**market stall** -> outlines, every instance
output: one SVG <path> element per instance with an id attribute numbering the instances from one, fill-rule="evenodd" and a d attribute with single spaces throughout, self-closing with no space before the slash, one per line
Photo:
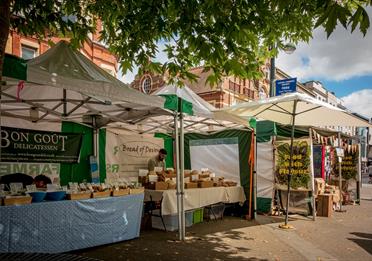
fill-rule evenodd
<path id="1" fill-rule="evenodd" d="M 235 169 L 221 173 L 217 173 L 225 168 L 219 164 L 221 160 L 214 159 L 214 166 L 216 170 L 210 167 L 213 163 L 213 158 L 207 155 L 212 155 L 210 152 L 204 153 L 202 158 L 211 160 L 209 163 L 200 161 L 195 165 L 190 165 L 190 151 L 188 140 L 189 135 L 193 132 L 199 134 L 208 136 L 223 130 L 235 128 L 241 128 L 244 132 L 247 136 L 243 140 L 248 147 L 250 143 L 250 130 L 245 127 L 248 124 L 242 119 L 232 116 L 226 119 L 233 119 L 232 122 L 215 118 L 211 105 L 204 101 L 194 93 L 186 86 L 180 88 L 173 85 L 167 85 L 156 94 L 165 98 L 169 106 L 172 106 L 175 113 L 174 117 L 165 116 L 147 118 L 135 122 L 143 127 L 143 134 L 159 131 L 166 132 L 170 135 L 168 140 L 174 140 L 174 146 L 173 151 L 175 156 L 173 162 L 174 171 L 175 175 L 172 184 L 176 186 L 177 206 L 180 214 L 178 222 L 180 229 L 184 228 L 185 216 L 185 210 L 184 206 L 185 196 L 185 189 L 188 185 L 184 175 L 185 169 L 196 170 L 200 171 L 205 168 L 209 168 L 212 172 L 216 172 L 216 177 L 222 177 L 228 179 L 232 179 L 229 175 L 233 174 L 233 177 L 238 180 L 240 185 L 239 156 L 234 158 Z M 164 180 L 153 180 L 148 183 L 156 183 L 151 185 L 157 187 L 162 190 L 167 189 L 168 184 L 163 184 Z M 249 169 L 243 164 L 246 171 L 243 176 L 245 184 L 249 181 Z M 239 140 L 238 136 L 230 135 L 234 140 L 235 147 L 239 146 L 237 140 Z M 244 154 L 243 157 L 244 162 L 248 162 L 248 154 Z M 184 239 L 184 232 L 180 231 L 180 239 Z M 239 155 L 239 149 L 233 151 L 235 156 Z M 206 143 L 205 145 L 198 148 L 207 148 Z M 249 184 L 246 192 L 249 193 Z M 191 155 L 197 155 L 196 152 Z"/>
<path id="2" fill-rule="evenodd" d="M 287 177 L 287 189 L 286 216 L 285 223 L 281 228 L 289 228 L 288 224 L 288 220 L 290 192 L 290 186 L 293 176 L 294 146 L 295 126 L 310 126 L 314 125 L 321 126 L 327 126 L 331 125 L 342 126 L 369 126 L 369 123 L 353 115 L 348 112 L 312 98 L 304 94 L 296 93 L 291 93 L 254 102 L 240 104 L 222 110 L 218 112 L 222 118 L 222 116 L 230 113 L 247 119 L 248 120 L 253 117 L 257 117 L 262 119 L 271 120 L 279 123 L 291 125 L 291 129 L 288 164 L 289 164 L 288 173 L 286 172 L 285 176 Z M 314 190 L 314 182 L 312 185 L 312 190 Z M 315 205 L 313 201 L 313 206 Z"/>
<path id="3" fill-rule="evenodd" d="M 333 209 L 338 209 L 340 199 L 338 187 L 338 166 L 335 153 L 335 148 L 337 145 L 337 140 L 338 132 L 327 129 L 303 126 L 295 126 L 295 138 L 307 138 L 312 137 L 312 164 L 314 173 L 315 187 L 314 191 L 308 189 L 303 186 L 298 192 L 291 186 L 290 212 L 307 214 L 311 213 L 312 206 L 309 206 L 309 197 L 313 192 L 316 198 L 326 192 L 333 195 L 332 201 L 334 205 Z M 259 212 L 270 213 L 279 206 L 281 209 L 286 198 L 283 191 L 285 188 L 277 183 L 274 160 L 274 153 L 277 143 L 281 140 L 288 139 L 291 131 L 290 126 L 276 123 L 269 121 L 258 121 L 257 145 L 258 149 L 257 166 L 257 174 L 258 178 L 257 191 L 257 207 Z M 348 180 L 351 185 L 348 189 L 344 186 L 343 191 L 348 194 L 356 197 L 356 184 L 358 180 L 358 176 L 354 173 L 353 177 L 349 178 L 346 171 L 342 178 Z M 357 152 L 357 144 L 351 144 L 356 142 L 352 137 L 342 134 L 341 136 L 345 144 L 350 144 L 349 146 L 343 146 L 355 155 Z M 278 198 L 275 190 L 279 190 L 283 197 Z M 322 215 L 319 211 L 316 215 Z M 280 204 L 274 206 L 274 200 L 276 204 Z M 349 168 L 351 163 L 348 163 Z M 357 158 L 353 160 L 356 162 Z"/>
<path id="4" fill-rule="evenodd" d="M 12 127 L 27 126 L 31 129 L 55 130 L 64 132 L 83 133 L 83 148 L 80 155 L 80 161 L 75 165 L 59 165 L 61 184 L 66 186 L 70 181 L 85 184 L 98 177 L 100 182 L 104 182 L 107 178 L 106 172 L 108 164 L 116 170 L 117 165 L 114 160 L 107 158 L 108 150 L 107 130 L 111 130 L 116 135 L 116 130 L 124 131 L 128 134 L 138 133 L 142 138 L 148 133 L 152 135 L 161 132 L 175 136 L 175 165 L 179 173 L 184 171 L 183 155 L 183 131 L 198 131 L 203 132 L 223 129 L 238 126 L 238 124 L 215 119 L 210 111 L 210 104 L 202 105 L 208 110 L 200 109 L 201 99 L 194 94 L 186 93 L 181 94 L 191 96 L 191 100 L 180 98 L 180 92 L 187 92 L 188 88 L 168 87 L 173 91 L 153 96 L 147 96 L 131 89 L 93 64 L 81 54 L 75 51 L 65 42 L 60 42 L 44 54 L 27 62 L 21 62 L 21 74 L 13 75 L 19 70 L 7 70 L 6 85 L 1 88 L 2 100 L 1 115 L 1 124 Z M 112 187 L 122 182 L 119 177 L 106 184 Z M 232 121 L 246 125 L 244 120 L 231 116 Z M 178 183 L 179 191 L 184 190 L 181 177 Z M 180 192 L 179 203 L 181 214 L 183 202 Z M 66 121 L 70 121 L 70 126 L 66 127 Z M 6 68 L 13 66 L 5 63 Z M 173 142 L 173 138 L 166 142 Z M 84 147 L 84 140 L 86 140 L 86 147 Z"/>
<path id="5" fill-rule="evenodd" d="M 128 87 L 95 65 L 80 53 L 74 50 L 66 42 L 60 42 L 45 53 L 27 62 L 8 56 L 4 64 L 5 85 L 1 85 L 1 124 L 2 148 L 0 158 L 2 175 L 21 171 L 31 175 L 45 174 L 52 184 L 45 185 L 43 190 L 38 189 L 33 185 L 11 183 L 7 186 L 1 186 L 1 201 L 4 206 L 0 206 L 2 230 L 1 251 L 8 252 L 58 252 L 99 245 L 131 239 L 139 236 L 140 223 L 142 212 L 144 192 L 137 183 L 100 183 L 95 158 L 98 154 L 98 145 L 97 129 L 111 122 L 121 122 L 126 124 L 130 121 L 144 115 L 168 115 L 170 111 L 164 110 L 164 98 L 147 96 Z M 65 150 L 68 143 L 69 150 L 76 145 L 79 153 L 73 156 L 58 153 Z M 81 140 L 68 142 L 70 137 L 78 136 Z M 41 153 L 37 159 L 35 150 Z M 14 152 L 14 148 L 22 149 Z"/>

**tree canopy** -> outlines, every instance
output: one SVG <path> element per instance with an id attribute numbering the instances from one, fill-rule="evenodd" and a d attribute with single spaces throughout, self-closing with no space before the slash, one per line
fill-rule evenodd
<path id="1" fill-rule="evenodd" d="M 124 73 L 135 65 L 140 66 L 143 70 L 169 74 L 171 78 L 185 79 L 196 77 L 188 72 L 191 67 L 201 65 L 212 72 L 207 80 L 215 84 L 224 75 L 234 75 L 244 78 L 256 78 L 260 76 L 260 67 L 266 59 L 276 54 L 278 49 L 288 42 L 310 41 L 314 28 L 323 26 L 328 36 L 332 34 L 337 24 L 342 24 L 345 28 L 358 29 L 365 35 L 370 23 L 365 7 L 372 4 L 371 0 L 271 0 L 261 0 L 257 1 L 239 0 L 120 0 L 113 1 L 99 0 L 80 1 L 76 0 L 44 1 L 28 0 L 1 0 L 10 3 L 9 9 L 10 17 L 9 27 L 27 35 L 36 35 L 44 38 L 48 33 L 58 33 L 68 35 L 74 43 L 81 43 L 89 33 L 94 31 L 96 18 L 102 21 L 101 37 L 104 42 L 118 58 Z M 169 60 L 163 64 L 155 61 L 156 54 L 165 50 Z M 165 46 L 164 50 L 159 51 L 159 46 Z M 1 3 L 0 8 L 0 16 L 3 11 Z M 3 53 L 5 45 L 0 47 Z M 3 33 L 0 38 L 5 37 Z"/>

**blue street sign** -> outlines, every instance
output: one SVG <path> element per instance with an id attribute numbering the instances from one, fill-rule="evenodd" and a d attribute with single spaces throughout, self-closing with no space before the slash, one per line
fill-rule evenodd
<path id="1" fill-rule="evenodd" d="M 296 92 L 297 78 L 288 78 L 290 79 L 277 80 L 276 82 L 275 95 L 278 96 L 287 93 Z"/>

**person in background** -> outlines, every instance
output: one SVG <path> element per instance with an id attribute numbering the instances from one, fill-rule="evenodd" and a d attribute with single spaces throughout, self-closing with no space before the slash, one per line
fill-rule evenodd
<path id="1" fill-rule="evenodd" d="M 150 171 L 154 171 L 155 167 L 162 167 L 164 171 L 165 165 L 165 159 L 167 155 L 167 151 L 164 149 L 160 149 L 157 155 L 153 157 L 148 160 L 148 170 Z"/>
<path id="2" fill-rule="evenodd" d="M 47 188 L 47 184 L 52 184 L 51 180 L 50 178 L 46 176 L 41 174 L 41 175 L 36 176 L 34 179 L 34 184 L 35 184 L 37 188 Z"/>
<path id="3" fill-rule="evenodd" d="M 33 180 L 32 176 L 22 173 L 11 173 L 13 174 L 9 174 L 2 176 L 0 176 L 0 184 L 4 184 L 5 186 L 5 190 L 8 191 L 10 190 L 9 185 L 10 187 L 10 183 L 22 183 L 24 188 L 26 188 L 27 185 L 31 185 L 33 182 Z"/>

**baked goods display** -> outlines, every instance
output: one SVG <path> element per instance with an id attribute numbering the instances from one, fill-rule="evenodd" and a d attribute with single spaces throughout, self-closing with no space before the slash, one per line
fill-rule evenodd
<path id="1" fill-rule="evenodd" d="M 222 177 L 216 177 L 216 174 L 207 169 L 203 169 L 199 170 L 184 170 L 184 185 L 186 189 L 195 188 L 221 187 L 226 187 L 237 186 L 237 182 L 226 180 Z M 177 173 L 172 169 L 167 169 L 159 172 L 151 171 L 148 173 L 146 177 L 141 177 L 141 180 L 144 181 L 144 186 L 148 189 L 157 190 L 161 190 L 176 189 L 177 179 Z"/>

